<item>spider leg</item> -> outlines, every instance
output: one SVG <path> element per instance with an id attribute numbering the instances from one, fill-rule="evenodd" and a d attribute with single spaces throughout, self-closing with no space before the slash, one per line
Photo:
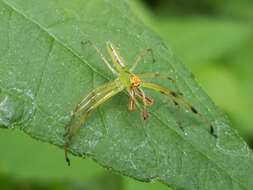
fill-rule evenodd
<path id="1" fill-rule="evenodd" d="M 70 165 L 70 161 L 67 154 L 68 154 L 68 148 L 72 138 L 83 124 L 85 124 L 86 121 L 91 112 L 97 108 L 99 106 L 104 103 L 109 99 L 124 89 L 124 87 L 123 86 L 119 86 L 117 82 L 115 81 L 110 88 L 106 88 L 98 87 L 99 90 L 95 89 L 92 94 L 92 96 L 88 94 L 89 98 L 85 98 L 85 101 L 82 101 L 77 107 L 72 115 L 70 122 L 67 126 L 67 130 L 65 136 L 64 141 L 65 158 L 68 164 L 69 165 Z"/>
<path id="2" fill-rule="evenodd" d="M 135 93 L 134 90 L 130 90 L 129 92 L 129 96 L 128 109 L 130 111 L 135 111 L 136 109 L 136 103 L 134 97 L 135 97 Z"/>
<path id="3" fill-rule="evenodd" d="M 180 102 L 188 109 L 194 114 L 199 116 L 204 122 L 209 123 L 210 131 L 211 134 L 216 137 L 216 135 L 214 133 L 214 129 L 213 127 L 207 119 L 207 118 L 202 115 L 197 109 L 186 100 L 184 99 L 182 94 L 174 91 L 168 88 L 166 88 L 156 84 L 147 82 L 143 82 L 142 86 L 146 88 L 154 90 L 171 98 L 176 105 L 179 105 L 179 101 Z"/>
<path id="4" fill-rule="evenodd" d="M 142 95 L 140 90 L 138 89 L 140 91 L 137 91 L 137 88 L 134 88 L 130 90 L 129 93 L 129 97 L 130 95 L 129 100 L 129 111 L 135 111 L 136 107 L 137 106 L 140 110 L 141 108 L 141 106 L 139 102 L 136 98 L 136 96 L 140 98 L 143 102 L 144 105 L 148 105 L 146 104 L 150 105 L 150 102 L 147 101 L 147 98 L 144 94 L 144 96 Z M 148 118 L 147 114 L 148 116 L 148 113 L 145 113 L 145 115 L 146 117 L 144 118 L 144 110 L 143 112 L 143 117 L 144 119 L 145 121 L 147 116 Z M 145 108 L 147 107 L 145 106 L 144 106 Z"/>
<path id="5" fill-rule="evenodd" d="M 146 105 L 150 106 L 154 104 L 154 100 L 150 97 L 146 96 L 143 91 L 144 90 L 138 89 L 140 88 L 135 88 L 135 92 L 136 96 L 142 100 L 145 100 Z"/>
<path id="6" fill-rule="evenodd" d="M 111 71 L 111 72 L 117 76 L 118 76 L 118 72 L 116 72 L 116 71 L 107 60 L 104 56 L 100 50 L 92 41 L 89 40 L 84 42 L 82 40 L 81 44 L 85 46 L 85 45 L 89 45 L 96 50 L 97 54 L 101 57 L 101 59 Z"/>
<path id="7" fill-rule="evenodd" d="M 137 89 L 141 92 L 140 93 L 142 98 L 143 104 L 143 119 L 146 120 L 148 119 L 149 115 L 147 109 L 147 104 L 146 97 L 144 91 L 140 88 Z"/>
<path id="8" fill-rule="evenodd" d="M 83 108 L 85 104 L 86 103 L 93 100 L 95 96 L 96 97 L 101 93 L 105 91 L 109 91 L 115 88 L 115 84 L 116 85 L 120 86 L 120 82 L 117 78 L 116 80 L 109 82 L 103 85 L 96 88 L 90 92 L 87 96 L 83 98 L 81 102 L 76 106 L 75 111 L 76 112 Z"/>
<path id="9" fill-rule="evenodd" d="M 150 48 L 143 50 L 137 57 L 134 63 L 130 69 L 130 71 L 133 71 L 138 65 L 143 58 L 149 53 L 151 54 L 153 60 L 153 64 L 155 61 L 153 52 L 154 51 Z"/>
<path id="10" fill-rule="evenodd" d="M 169 80 L 174 83 L 176 82 L 176 80 L 168 76 L 161 75 L 159 72 L 149 72 L 151 73 L 147 73 L 135 74 L 141 78 L 157 78 L 165 80 Z"/>

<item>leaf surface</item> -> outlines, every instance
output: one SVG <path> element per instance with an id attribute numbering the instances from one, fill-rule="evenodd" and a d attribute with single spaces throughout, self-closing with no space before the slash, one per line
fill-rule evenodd
<path id="1" fill-rule="evenodd" d="M 109 40 L 119 46 L 121 54 L 130 66 L 136 57 L 144 48 L 152 48 L 157 62 L 152 64 L 152 59 L 147 56 L 135 72 L 143 72 L 158 71 L 177 80 L 175 86 L 167 81 L 156 81 L 164 86 L 179 90 L 213 125 L 218 138 L 214 138 L 208 131 L 208 123 L 202 121 L 184 108 L 177 109 L 167 98 L 153 92 L 147 91 L 155 100 L 155 105 L 150 109 L 151 115 L 149 121 L 145 123 L 138 112 L 130 113 L 127 109 L 128 98 L 126 93 L 121 93 L 114 97 L 94 112 L 86 123 L 72 140 L 70 148 L 73 154 L 81 156 L 88 156 L 104 166 L 125 175 L 144 181 L 158 180 L 176 189 L 241 190 L 251 190 L 253 186 L 253 161 L 252 152 L 234 130 L 229 127 L 229 122 L 201 89 L 194 79 L 193 75 L 177 60 L 172 51 L 165 46 L 161 40 L 135 17 L 124 1 L 112 0 L 78 0 L 68 1 L 47 0 L 43 1 L 27 0 L 1 0 L 0 5 L 0 86 L 1 90 L 0 99 L 0 127 L 19 127 L 25 132 L 35 138 L 62 147 L 64 143 L 63 136 L 65 131 L 64 127 L 70 119 L 70 113 L 81 99 L 91 90 L 113 78 L 112 74 L 101 62 L 100 58 L 91 48 L 83 47 L 80 42 L 88 40 L 94 41 L 106 56 L 105 42 Z"/>

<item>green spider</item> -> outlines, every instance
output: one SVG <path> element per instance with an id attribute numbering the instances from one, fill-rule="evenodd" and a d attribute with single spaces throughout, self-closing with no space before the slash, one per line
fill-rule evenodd
<path id="1" fill-rule="evenodd" d="M 70 122 L 67 126 L 67 131 L 65 135 L 65 143 L 64 147 L 65 151 L 65 158 L 69 166 L 70 165 L 70 161 L 67 154 L 69 145 L 72 138 L 76 133 L 79 128 L 86 123 L 87 119 L 91 112 L 111 98 L 120 92 L 125 90 L 129 93 L 128 111 L 135 111 L 137 106 L 143 106 L 142 116 L 145 121 L 149 118 L 149 114 L 146 107 L 153 105 L 154 101 L 152 98 L 145 95 L 143 88 L 151 89 L 164 95 L 167 96 L 178 106 L 180 105 L 179 102 L 187 108 L 193 113 L 203 118 L 203 116 L 198 112 L 199 111 L 183 98 L 183 94 L 179 92 L 176 92 L 170 89 L 151 82 L 147 82 L 143 79 L 148 78 L 158 78 L 167 79 L 174 83 L 176 81 L 169 77 L 161 76 L 158 72 L 139 74 L 134 74 L 133 72 L 145 55 L 149 53 L 152 55 L 154 61 L 153 53 L 152 49 L 145 49 L 136 59 L 131 68 L 127 66 L 120 55 L 118 50 L 115 45 L 111 42 L 107 41 L 106 44 L 107 50 L 112 60 L 113 66 L 109 63 L 95 44 L 90 41 L 82 42 L 83 45 L 89 44 L 90 46 L 94 48 L 105 64 L 116 77 L 116 79 L 94 89 L 85 97 L 82 100 L 76 107 L 72 114 L 72 118 Z M 210 133 L 213 134 L 213 128 L 210 124 Z"/>

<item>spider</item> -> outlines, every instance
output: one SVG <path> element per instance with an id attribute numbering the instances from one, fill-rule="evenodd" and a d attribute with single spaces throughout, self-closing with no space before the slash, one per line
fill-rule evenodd
<path id="1" fill-rule="evenodd" d="M 85 124 L 89 115 L 99 106 L 120 92 L 126 90 L 129 96 L 128 109 L 130 111 L 135 111 L 137 106 L 142 108 L 142 116 L 145 121 L 149 118 L 149 113 L 146 108 L 154 104 L 154 100 L 150 97 L 146 95 L 143 89 L 145 88 L 153 90 L 167 96 L 178 106 L 182 104 L 194 114 L 198 115 L 203 118 L 202 114 L 200 114 L 198 110 L 187 101 L 183 98 L 183 94 L 172 90 L 154 83 L 144 81 L 145 78 L 156 78 L 167 79 L 173 83 L 176 81 L 170 77 L 166 77 L 161 75 L 157 72 L 138 74 L 133 73 L 134 70 L 145 56 L 149 53 L 151 54 L 154 62 L 155 62 L 152 49 L 146 49 L 140 53 L 133 64 L 130 68 L 126 65 L 119 52 L 115 45 L 112 42 L 108 41 L 106 43 L 107 50 L 110 56 L 112 61 L 112 66 L 106 59 L 97 46 L 91 41 L 81 42 L 84 45 L 89 45 L 96 50 L 97 53 L 101 58 L 103 62 L 116 77 L 116 79 L 94 89 L 85 97 L 81 101 L 76 107 L 72 115 L 70 122 L 66 127 L 67 129 L 64 140 L 65 158 L 69 166 L 70 165 L 70 161 L 68 157 L 68 148 L 71 140 L 81 126 Z M 210 124 L 210 133 L 213 134 L 213 128 Z"/>

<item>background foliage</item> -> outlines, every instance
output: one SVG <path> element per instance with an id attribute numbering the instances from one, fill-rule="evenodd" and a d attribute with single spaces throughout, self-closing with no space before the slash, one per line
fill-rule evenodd
<path id="1" fill-rule="evenodd" d="M 239 1 L 234 0 L 218 1 L 205 1 L 195 0 L 187 1 L 157 0 L 135 1 L 130 1 L 133 11 L 142 19 L 145 24 L 149 26 L 161 36 L 168 45 L 172 47 L 180 59 L 193 70 L 198 80 L 216 103 L 220 107 L 228 114 L 233 124 L 250 145 L 253 146 L 253 123 L 251 116 L 253 113 L 253 88 L 252 84 L 253 78 L 252 72 L 253 70 L 252 59 L 253 25 L 252 21 L 253 15 L 253 2 L 245 0 Z M 21 189 L 38 187 L 52 189 L 67 189 L 66 185 L 62 186 L 62 181 L 67 179 L 70 188 L 98 189 L 102 187 L 92 187 L 93 179 L 97 181 L 102 178 L 107 179 L 108 175 L 106 171 L 91 161 L 77 158 L 73 159 L 74 165 L 70 168 L 63 168 L 64 162 L 62 158 L 62 151 L 50 145 L 40 143 L 26 136 L 15 131 L 6 131 L 0 132 L 0 143 L 2 148 L 0 150 L 0 182 L 7 190 L 17 186 Z M 108 189 L 124 189 L 128 190 L 135 189 L 169 189 L 161 184 L 147 184 L 135 181 L 125 177 L 109 176 L 109 178 L 119 182 L 113 185 L 108 184 Z M 41 155 L 48 155 L 47 160 L 43 159 Z M 29 159 L 29 162 L 23 160 Z M 54 170 L 49 168 L 53 166 Z"/>

